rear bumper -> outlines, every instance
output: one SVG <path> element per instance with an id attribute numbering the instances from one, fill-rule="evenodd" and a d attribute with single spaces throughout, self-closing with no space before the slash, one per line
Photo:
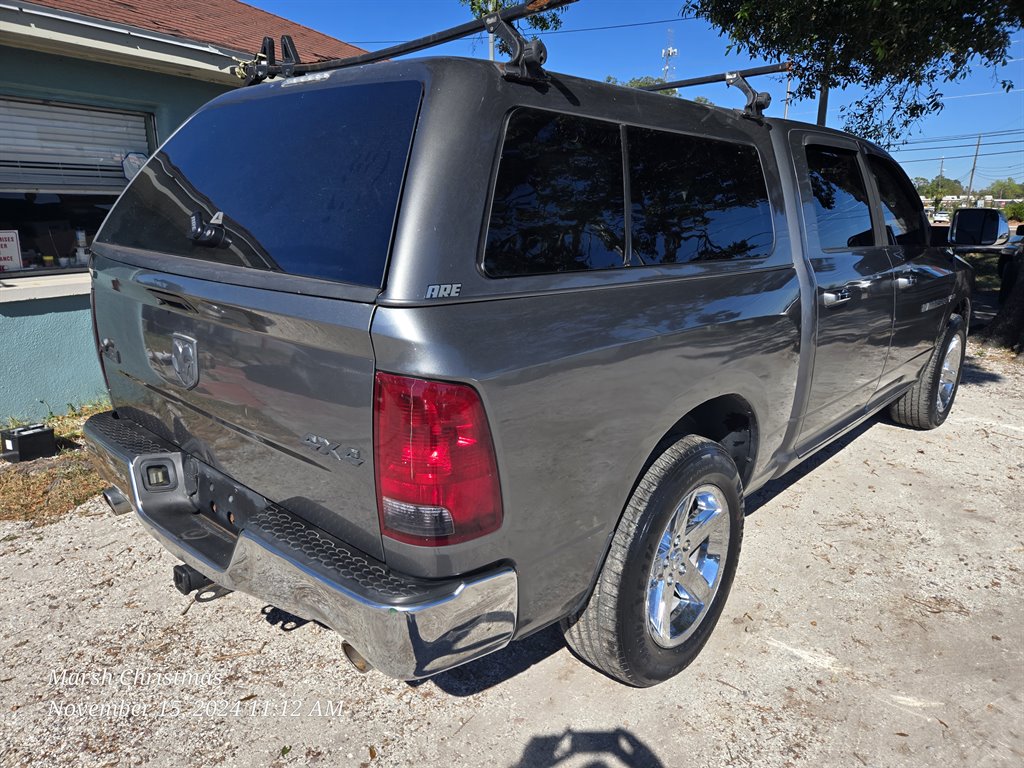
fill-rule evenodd
<path id="1" fill-rule="evenodd" d="M 398 679 L 415 679 L 429 676 L 486 655 L 509 644 L 516 627 L 518 586 L 516 572 L 507 566 L 469 577 L 438 581 L 403 576 L 271 503 L 248 516 L 240 530 L 231 530 L 198 511 L 188 492 L 187 474 L 202 465 L 133 422 L 104 412 L 89 419 L 83 431 L 100 473 L 116 488 L 107 494 L 113 508 L 132 506 L 146 529 L 173 554 L 221 586 L 253 595 L 295 615 L 320 622 L 336 631 L 382 673 Z M 154 492 L 146 488 L 141 469 L 155 461 L 166 462 L 176 477 L 176 488 Z"/>

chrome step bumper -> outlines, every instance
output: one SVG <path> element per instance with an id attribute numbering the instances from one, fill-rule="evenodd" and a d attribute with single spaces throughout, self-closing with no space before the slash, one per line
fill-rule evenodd
<path id="1" fill-rule="evenodd" d="M 189 494 L 188 474 L 195 465 L 212 474 L 218 474 L 131 421 L 108 412 L 90 417 L 83 430 L 100 474 L 114 486 L 108 495 L 124 509 L 123 501 L 129 502 L 148 531 L 176 556 L 224 588 L 248 593 L 301 617 L 317 621 L 333 629 L 380 671 L 397 679 L 418 679 L 455 667 L 506 646 L 516 628 L 518 587 L 516 572 L 509 566 L 469 577 L 437 581 L 404 576 L 272 503 L 258 504 L 236 531 L 200 512 Z M 175 485 L 160 489 L 147 488 L 146 467 L 165 465 Z M 249 499 L 261 499 L 249 491 Z"/>

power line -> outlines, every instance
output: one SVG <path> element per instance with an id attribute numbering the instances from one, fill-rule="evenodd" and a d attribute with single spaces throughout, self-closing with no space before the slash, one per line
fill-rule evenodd
<path id="1" fill-rule="evenodd" d="M 982 96 L 1001 95 L 1005 95 L 1015 93 L 1024 92 L 1024 88 L 1018 88 L 1007 91 L 989 91 L 970 94 L 965 94 L 946 96 L 941 97 L 945 100 L 957 99 Z"/>
<path id="2" fill-rule="evenodd" d="M 900 163 L 904 164 L 922 162 L 933 162 L 942 160 L 957 159 L 973 157 L 973 154 L 927 158 L 920 158 L 908 160 L 901 160 Z M 1000 155 L 1024 153 L 1024 149 L 1019 150 L 1010 150 L 990 153 L 980 154 L 979 157 L 987 157 Z"/>
<path id="3" fill-rule="evenodd" d="M 931 151 L 969 147 L 975 146 L 972 142 L 968 144 L 957 144 L 947 145 L 940 147 L 914 147 L 906 149 L 897 148 L 890 150 L 890 153 L 903 152 L 912 152 Z M 1017 140 L 1011 140 L 1007 141 L 986 142 L 985 147 L 1011 144 L 1014 145 L 1021 145 L 1021 141 Z"/>
<path id="4" fill-rule="evenodd" d="M 542 35 L 548 35 L 595 31 L 609 30 L 633 27 L 637 27 L 668 23 L 679 21 L 697 20 L 696 16 L 681 16 L 670 19 L 642 22 L 614 25 L 562 30 L 563 29 L 537 32 L 533 34 Z"/>
<path id="5" fill-rule="evenodd" d="M 948 141 L 974 139 L 979 135 L 983 136 L 992 136 L 1009 135 L 1019 133 L 1024 133 L 1024 128 L 990 131 L 986 131 L 963 134 L 934 137 L 906 140 L 904 144 L 940 143 Z"/>
<path id="6" fill-rule="evenodd" d="M 612 25 L 583 28 L 565 29 L 542 31 L 533 31 L 530 33 L 539 36 L 620 29 L 670 23 L 681 21 L 696 20 L 695 16 L 685 17 L 681 16 L 668 19 Z M 375 44 L 399 44 L 409 42 L 406 40 L 354 40 L 349 42 L 356 45 Z"/>

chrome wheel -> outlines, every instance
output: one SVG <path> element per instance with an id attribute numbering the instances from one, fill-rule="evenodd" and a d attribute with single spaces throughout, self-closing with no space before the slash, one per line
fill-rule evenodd
<path id="1" fill-rule="evenodd" d="M 953 336 L 946 350 L 942 363 L 936 397 L 936 406 L 939 413 L 944 413 L 949 407 L 952 401 L 958 381 L 962 358 L 962 342 L 959 334 Z"/>
<path id="2" fill-rule="evenodd" d="M 670 648 L 680 645 L 697 629 L 713 602 L 720 585 L 728 552 L 730 535 L 730 511 L 725 496 L 720 489 L 712 485 L 702 485 L 687 495 L 673 513 L 659 541 L 657 553 L 651 568 L 647 598 L 648 631 L 659 646 Z"/>

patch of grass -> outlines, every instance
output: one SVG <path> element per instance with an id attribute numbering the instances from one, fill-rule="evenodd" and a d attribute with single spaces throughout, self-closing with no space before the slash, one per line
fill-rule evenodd
<path id="1" fill-rule="evenodd" d="M 0 520 L 17 521 L 30 521 L 35 525 L 43 525 L 54 521 L 104 489 L 106 484 L 94 470 L 84 451 L 77 449 L 63 452 L 54 457 L 0 466 Z"/>
<path id="2" fill-rule="evenodd" d="M 104 489 L 106 485 L 94 470 L 81 442 L 83 424 L 88 417 L 109 407 L 105 402 L 80 407 L 63 416 L 54 416 L 46 420 L 47 425 L 53 427 L 60 451 L 56 456 L 12 464 L 0 461 L 0 520 L 19 521 L 30 521 L 35 525 L 43 525 L 54 521 Z M 18 426 L 13 422 L 9 422 L 10 426 Z"/>
<path id="3" fill-rule="evenodd" d="M 995 252 L 964 253 L 963 258 L 975 268 L 975 290 L 980 291 L 998 291 L 1000 283 L 997 271 L 999 254 Z"/>

